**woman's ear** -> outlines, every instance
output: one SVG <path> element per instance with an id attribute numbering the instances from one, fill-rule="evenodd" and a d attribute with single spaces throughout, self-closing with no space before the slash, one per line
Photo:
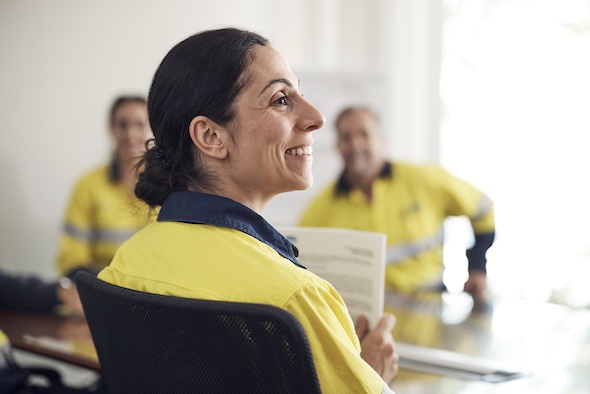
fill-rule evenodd
<path id="1" fill-rule="evenodd" d="M 224 159 L 228 153 L 226 144 L 228 140 L 229 135 L 226 129 L 222 127 L 218 124 L 205 116 L 197 116 L 191 120 L 189 127 L 189 134 L 195 146 L 204 154 L 213 158 Z"/>

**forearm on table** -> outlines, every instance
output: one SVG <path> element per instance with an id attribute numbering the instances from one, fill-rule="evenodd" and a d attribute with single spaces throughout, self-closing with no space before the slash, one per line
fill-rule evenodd
<path id="1" fill-rule="evenodd" d="M 0 275 L 0 307 L 13 309 L 34 310 L 50 310 L 59 303 L 56 292 L 58 284 L 55 282 L 47 283 L 36 277 L 21 275 Z"/>

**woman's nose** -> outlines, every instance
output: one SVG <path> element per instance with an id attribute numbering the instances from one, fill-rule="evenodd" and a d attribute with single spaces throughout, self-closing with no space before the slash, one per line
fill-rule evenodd
<path id="1" fill-rule="evenodd" d="M 302 109 L 302 130 L 311 132 L 312 131 L 317 130 L 323 127 L 325 123 L 325 119 L 321 112 L 315 107 L 310 103 L 305 100 L 304 101 L 305 104 Z"/>

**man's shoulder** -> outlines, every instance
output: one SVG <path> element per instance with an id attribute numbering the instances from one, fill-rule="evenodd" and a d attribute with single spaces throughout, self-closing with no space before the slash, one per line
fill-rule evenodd
<path id="1" fill-rule="evenodd" d="M 407 161 L 392 161 L 391 164 L 394 170 L 404 171 L 421 172 L 425 172 L 438 171 L 442 169 L 441 165 L 434 163 L 419 163 Z"/>
<path id="2" fill-rule="evenodd" d="M 406 177 L 422 177 L 439 176 L 446 171 L 439 165 L 432 163 L 424 163 L 402 162 L 398 162 L 396 161 L 391 163 L 393 170 L 393 176 Z"/>
<path id="3" fill-rule="evenodd" d="M 428 163 L 424 164 L 419 164 L 407 162 L 392 162 L 393 172 L 392 183 L 397 185 L 404 184 L 409 186 L 407 187 L 424 187 L 431 188 L 438 187 L 449 182 L 450 175 L 444 168 L 437 164 L 432 164 Z"/>

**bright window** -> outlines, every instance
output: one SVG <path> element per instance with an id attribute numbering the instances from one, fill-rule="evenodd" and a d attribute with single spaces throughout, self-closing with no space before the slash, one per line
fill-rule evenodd
<path id="1" fill-rule="evenodd" d="M 444 27 L 441 78 L 442 117 L 441 124 L 441 164 L 452 172 L 479 187 L 494 200 L 497 224 L 496 243 L 488 253 L 488 275 L 491 294 L 562 302 L 590 306 L 590 166 L 590 8 L 588 0 L 445 0 L 446 19 Z M 449 269 L 445 279 L 452 287 L 465 278 L 452 273 L 464 272 L 464 250 L 452 244 L 469 241 L 455 236 L 447 238 L 450 246 L 444 253 Z M 461 227 L 460 223 L 451 222 L 449 226 Z"/>

